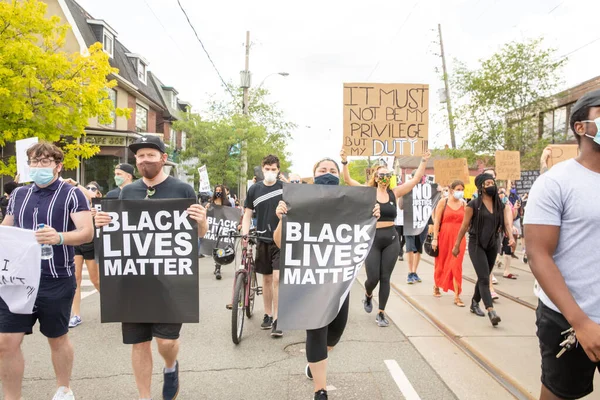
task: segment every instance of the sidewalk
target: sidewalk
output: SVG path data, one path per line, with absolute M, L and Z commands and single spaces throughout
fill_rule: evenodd
M 410 303 L 419 309 L 435 322 L 444 326 L 449 333 L 479 357 L 492 365 L 496 372 L 533 399 L 539 398 L 540 388 L 541 361 L 536 333 L 534 309 L 537 305 L 537 299 L 533 292 L 534 278 L 528 266 L 518 260 L 512 259 L 511 273 L 519 275 L 517 280 L 502 278 L 503 269 L 494 268 L 494 274 L 500 283 L 494 287 L 501 298 L 495 302 L 495 309 L 503 320 L 497 328 L 492 327 L 487 316 L 483 318 L 471 314 L 468 309 L 475 285 L 464 279 L 461 298 L 467 307 L 459 308 L 453 304 L 453 292 L 443 293 L 441 298 L 434 298 L 433 293 L 433 259 L 424 254 L 417 272 L 424 282 L 411 285 L 406 283 L 408 269 L 406 261 L 397 263 L 392 279 L 392 286 L 406 297 Z M 468 278 L 477 279 L 469 257 L 464 258 L 463 275 Z M 523 301 L 526 305 L 520 304 L 502 295 L 500 291 Z M 393 321 L 404 331 L 405 321 Z M 596 373 L 595 386 L 600 388 L 600 380 Z M 585 399 L 599 398 L 598 392 Z

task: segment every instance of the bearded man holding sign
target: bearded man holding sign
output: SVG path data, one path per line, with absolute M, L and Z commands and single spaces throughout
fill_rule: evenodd
M 140 399 L 151 399 L 152 359 L 152 339 L 156 338 L 159 351 L 165 362 L 163 390 L 163 399 L 170 400 L 177 398 L 179 390 L 179 366 L 177 359 L 179 348 L 179 336 L 182 323 L 122 323 L 123 344 L 132 344 L 132 361 L 134 373 Z M 128 147 L 135 154 L 137 167 L 143 178 L 123 188 L 120 195 L 120 200 L 187 199 L 193 199 L 197 201 L 194 189 L 189 185 L 166 174 L 163 169 L 168 157 L 164 143 L 156 136 L 149 135 L 141 137 Z M 198 236 L 203 237 L 208 228 L 205 208 L 198 204 L 193 204 L 186 210 L 189 217 L 198 223 Z M 111 216 L 105 212 L 98 212 L 96 218 L 96 227 L 103 227 L 111 224 Z
M 306 350 L 308 364 L 305 369 L 306 376 L 314 381 L 314 400 L 327 400 L 326 382 L 327 354 L 340 340 L 347 322 L 349 307 L 349 293 L 352 285 L 369 252 L 375 233 L 376 220 L 380 215 L 380 208 L 376 201 L 375 190 L 366 188 L 330 187 L 339 185 L 340 170 L 337 163 L 331 159 L 323 159 L 314 166 L 314 185 L 284 185 L 283 200 L 279 202 L 276 213 L 280 221 L 274 233 L 275 244 L 281 248 L 282 255 L 279 306 L 280 311 L 279 322 L 284 329 L 307 329 Z

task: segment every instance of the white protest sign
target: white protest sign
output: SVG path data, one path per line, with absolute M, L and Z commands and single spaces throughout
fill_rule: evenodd
M 199 185 L 199 191 L 200 193 L 207 192 L 211 192 L 211 186 L 210 184 L 208 175 L 206 165 L 204 165 L 200 167 L 199 166 L 198 171 L 200 176 Z
M 0 296 L 13 314 L 32 314 L 40 282 L 41 266 L 41 248 L 36 239 L 34 231 L 7 226 L 0 226 L 0 270 Z
M 29 167 L 27 163 L 28 159 L 26 152 L 34 144 L 38 143 L 38 137 L 31 138 L 24 139 L 15 141 L 16 149 L 16 154 L 17 172 L 19 175 L 19 182 L 30 182 L 31 178 L 29 174 Z

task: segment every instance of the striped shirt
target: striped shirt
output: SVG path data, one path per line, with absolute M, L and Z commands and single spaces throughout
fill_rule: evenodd
M 276 214 L 276 209 L 280 200 L 282 200 L 283 184 L 281 181 L 277 181 L 273 186 L 267 186 L 261 181 L 251 186 L 248 192 L 245 202 L 245 208 L 251 209 L 256 211 L 257 225 L 257 231 L 262 235 L 271 238 L 279 222 L 279 220 Z
M 58 232 L 67 232 L 75 230 L 75 225 L 71 218 L 71 214 L 90 210 L 86 196 L 77 188 L 60 179 L 58 179 L 46 188 L 41 188 L 34 184 L 17 188 L 12 192 L 6 214 L 14 217 L 14 226 L 22 229 L 36 230 L 39 224 L 44 224 L 53 228 Z M 63 278 L 72 276 L 74 272 L 74 250 L 72 246 L 60 245 L 62 246 L 53 246 L 53 258 L 49 260 L 42 260 L 41 268 L 43 277 L 58 278 Z

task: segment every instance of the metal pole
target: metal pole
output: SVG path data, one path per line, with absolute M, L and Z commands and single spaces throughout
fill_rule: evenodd
M 240 154 L 240 176 L 239 195 L 240 199 L 245 199 L 247 192 L 247 173 L 248 169 L 247 150 L 247 142 L 244 140 L 241 145 Z M 246 31 L 245 66 L 246 75 L 248 74 L 249 68 L 250 39 L 250 32 Z M 248 116 L 249 114 L 248 108 L 249 106 L 249 87 L 243 87 L 243 115 Z
M 443 70 L 443 75 L 445 86 L 446 101 L 447 107 L 448 116 L 450 132 L 451 142 L 452 149 L 456 149 L 456 141 L 455 137 L 454 124 L 454 117 L 452 111 L 448 79 L 443 42 L 441 24 L 438 24 L 439 38 L 440 40 L 441 54 Z

